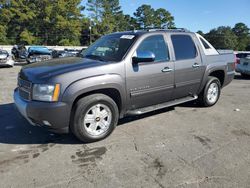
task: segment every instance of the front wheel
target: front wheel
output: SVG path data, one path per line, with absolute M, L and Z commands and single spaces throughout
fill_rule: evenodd
M 74 135 L 80 140 L 84 142 L 92 142 L 100 140 L 105 138 L 112 133 L 116 126 L 118 122 L 119 113 L 118 108 L 116 104 L 113 99 L 108 96 L 101 94 L 94 94 L 85 97 L 79 100 L 76 104 L 75 112 L 73 121 L 71 125 L 71 129 Z
M 203 91 L 199 96 L 199 100 L 202 105 L 202 106 L 209 107 L 215 105 L 219 99 L 221 91 L 221 84 L 218 78 L 209 76 L 208 79 L 207 83 Z

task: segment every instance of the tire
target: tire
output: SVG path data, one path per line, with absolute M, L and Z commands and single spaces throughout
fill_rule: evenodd
M 111 134 L 115 128 L 118 122 L 119 116 L 119 111 L 117 105 L 112 98 L 103 94 L 94 94 L 85 97 L 79 100 L 76 104 L 75 108 L 75 112 L 73 116 L 73 120 L 70 127 L 74 135 L 81 141 L 86 143 L 93 142 L 101 140 L 105 138 Z
M 242 73 L 241 72 L 241 76 L 244 78 L 250 78 L 250 75 Z
M 221 84 L 218 78 L 209 76 L 206 85 L 203 90 L 201 94 L 199 95 L 199 99 L 198 99 L 201 105 L 205 107 L 210 107 L 214 105 L 218 102 L 220 96 L 221 90 Z

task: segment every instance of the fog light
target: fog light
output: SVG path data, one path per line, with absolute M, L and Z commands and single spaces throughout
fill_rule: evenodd
M 51 126 L 51 125 L 48 121 L 44 120 L 43 123 L 43 124 L 47 126 Z

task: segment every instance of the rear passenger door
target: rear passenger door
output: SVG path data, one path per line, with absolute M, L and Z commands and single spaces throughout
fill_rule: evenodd
M 197 47 L 194 42 L 192 35 L 186 34 L 172 34 L 171 39 L 174 51 L 175 61 L 175 89 L 173 94 L 173 98 L 176 99 L 188 96 L 197 94 L 201 81 L 204 71 L 204 67 L 202 64 L 201 58 Z

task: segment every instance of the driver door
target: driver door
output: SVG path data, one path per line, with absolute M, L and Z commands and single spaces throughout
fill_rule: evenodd
M 130 62 L 126 63 L 126 79 L 128 99 L 129 104 L 128 109 L 131 110 L 140 108 L 169 101 L 171 98 L 174 87 L 174 65 L 173 61 L 170 61 L 170 55 L 167 42 L 165 36 L 162 34 L 150 34 L 139 39 L 135 45 L 133 57 L 144 52 L 152 52 L 155 56 L 155 62 L 144 62 L 134 63 L 131 58 Z

